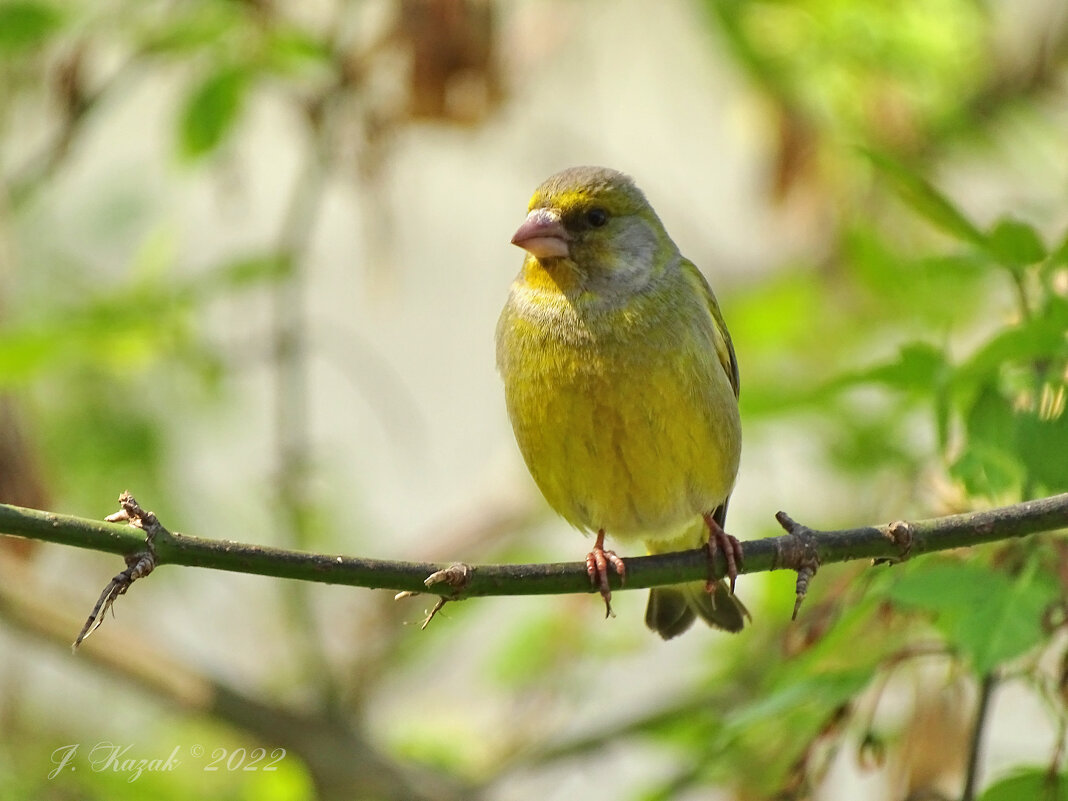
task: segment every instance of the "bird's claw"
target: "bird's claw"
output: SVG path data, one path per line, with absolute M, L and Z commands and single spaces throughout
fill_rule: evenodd
M 595 545 L 586 558 L 586 570 L 591 582 L 599 591 L 605 603 L 606 609 L 606 617 L 613 616 L 611 605 L 611 592 L 608 577 L 608 568 L 610 564 L 623 581 L 626 571 L 624 560 L 613 551 L 604 549 L 604 532 L 600 531 Z
M 704 517 L 709 530 L 709 539 L 707 545 L 710 572 L 714 575 L 715 565 L 715 559 L 717 551 L 723 552 L 727 567 L 726 574 L 729 583 L 730 593 L 734 595 L 738 569 L 743 560 L 743 553 L 741 544 L 737 538 L 725 532 L 718 522 L 709 514 Z M 717 579 L 710 577 L 706 585 L 706 590 L 710 593 L 714 593 Z

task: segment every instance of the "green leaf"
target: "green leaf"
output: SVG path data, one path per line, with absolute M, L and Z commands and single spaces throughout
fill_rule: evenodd
M 798 679 L 784 683 L 763 697 L 738 709 L 725 713 L 721 725 L 726 733 L 746 732 L 756 725 L 774 724 L 785 716 L 798 715 L 809 718 L 811 723 L 817 724 L 822 713 L 832 709 L 840 703 L 854 696 L 870 682 L 872 674 L 870 670 L 841 670 L 829 671 L 822 675 Z
M 980 348 L 954 371 L 954 381 L 959 385 L 976 384 L 997 376 L 1006 364 L 1040 361 L 1056 357 L 1068 348 L 1066 333 L 1068 305 L 1051 302 L 1044 314 L 1030 319 L 1019 325 L 1001 331 Z
M 1055 387 L 1047 384 L 1043 389 L 1043 397 L 1040 401 L 1040 413 L 1027 412 L 1019 417 L 1018 454 L 1027 468 L 1029 479 L 1040 484 L 1051 494 L 1068 491 L 1068 415 L 1064 411 L 1064 383 Z
M 996 382 L 992 381 L 983 385 L 971 406 L 965 415 L 965 424 L 969 443 L 979 442 L 1011 452 L 1016 448 L 1019 417 L 1007 399 L 997 389 Z
M 985 245 L 985 238 L 970 220 L 929 182 L 897 161 L 884 154 L 861 147 L 862 152 L 891 184 L 896 193 L 915 211 L 944 232 L 970 244 Z
M 870 669 L 837 669 L 830 667 L 823 674 L 801 678 L 788 674 L 783 676 L 752 702 L 722 712 L 717 723 L 709 729 L 699 752 L 704 755 L 713 755 L 704 768 L 710 777 L 714 776 L 717 768 L 730 753 L 748 753 L 761 761 L 760 778 L 755 777 L 759 797 L 770 797 L 805 747 L 815 738 L 834 710 L 850 699 L 856 697 L 870 682 L 873 674 Z
M 1011 489 L 1021 486 L 1025 477 L 1025 470 L 1018 457 L 1018 444 L 1019 416 L 1010 403 L 998 390 L 996 380 L 991 380 L 981 386 L 974 400 L 963 415 L 967 437 L 961 455 L 949 466 L 950 474 L 962 483 L 969 494 L 996 498 Z
M 1068 233 L 1066 233 L 1060 244 L 1052 254 L 1050 260 L 1050 267 L 1058 267 L 1068 265 Z
M 924 565 L 905 574 L 889 591 L 894 602 L 936 613 L 935 623 L 950 644 L 968 657 L 978 675 L 985 675 L 997 666 L 1028 651 L 1047 637 L 1042 625 L 1042 617 L 1047 605 L 1057 597 L 1057 588 L 1048 585 L 1045 575 L 1031 567 L 1014 580 L 1003 573 L 973 562 L 938 561 Z
M 205 155 L 217 148 L 232 129 L 239 115 L 243 101 L 250 83 L 250 72 L 244 67 L 224 67 L 215 72 L 193 90 L 187 99 L 181 115 L 179 129 L 181 150 L 184 155 L 193 158 Z
M 0 4 L 0 52 L 6 51 L 13 52 L 32 48 L 44 42 L 50 34 L 59 29 L 62 18 L 58 10 L 52 6 L 44 3 L 22 0 Z
M 312 64 L 320 63 L 327 64 L 331 57 L 331 51 L 327 44 L 301 29 L 292 27 L 273 29 L 266 43 L 266 60 L 271 68 L 284 73 Z
M 902 346 L 896 360 L 872 367 L 865 370 L 840 376 L 830 382 L 829 389 L 841 389 L 864 384 L 880 384 L 902 391 L 913 391 L 918 390 L 925 392 L 942 382 L 947 366 L 945 355 L 942 350 L 924 342 L 913 342 Z
M 961 483 L 969 495 L 991 498 L 997 498 L 1010 490 L 1023 486 L 1025 475 L 1025 469 L 1014 455 L 1000 448 L 979 442 L 969 443 L 958 457 L 949 467 L 949 474 Z
M 952 410 L 952 400 L 950 390 L 945 382 L 934 387 L 933 400 L 933 410 L 935 426 L 939 447 L 944 453 L 950 442 Z
M 1068 798 L 1068 774 L 1055 774 L 1051 776 L 1048 770 L 1043 768 L 1032 768 L 1019 771 L 1008 777 L 1001 779 L 990 786 L 979 796 L 979 801 L 1019 801 L 1023 799 L 1030 801 L 1063 801 Z
M 145 52 L 158 54 L 183 55 L 201 48 L 217 44 L 228 34 L 240 28 L 241 20 L 235 8 L 215 2 L 214 4 L 198 4 L 182 17 L 173 12 L 166 17 L 166 24 L 157 29 L 143 33 L 143 45 Z
M 1015 268 L 1022 268 L 1039 262 L 1045 259 L 1047 254 L 1044 244 L 1038 234 L 1030 225 L 1006 216 L 998 221 L 987 236 L 986 249 L 1000 264 Z

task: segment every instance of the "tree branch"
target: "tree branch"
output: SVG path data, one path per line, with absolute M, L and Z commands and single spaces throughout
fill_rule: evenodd
M 479 565 L 450 569 L 448 564 L 370 559 L 331 554 L 320 554 L 172 533 L 160 526 L 151 541 L 156 565 L 182 565 L 317 582 L 413 592 L 429 592 L 453 600 L 477 596 L 558 594 L 593 592 L 583 563 Z M 740 574 L 785 569 L 798 571 L 824 564 L 856 560 L 901 561 L 920 554 L 985 543 L 1068 527 L 1068 493 L 989 510 L 917 521 L 830 531 L 817 531 L 797 523 L 781 512 L 777 517 L 788 533 L 781 536 L 743 542 L 745 560 Z M 144 530 L 134 525 L 98 521 L 0 504 L 0 533 L 133 557 L 149 551 Z M 645 588 L 708 578 L 707 556 L 703 548 L 675 553 L 627 558 L 626 586 L 621 586 L 617 575 L 610 576 L 613 591 Z M 720 554 L 716 561 L 716 574 L 722 577 L 726 566 Z M 436 573 L 441 580 L 428 586 L 425 580 Z
M 157 565 L 173 564 L 369 588 L 432 592 L 452 599 L 497 595 L 528 595 L 593 592 L 583 563 L 468 566 L 462 581 L 424 585 L 427 576 L 441 572 L 452 575 L 445 564 L 371 559 L 305 552 L 173 533 L 161 528 L 152 541 Z M 745 561 L 739 573 L 753 573 L 779 569 L 800 570 L 813 561 L 822 564 L 868 558 L 884 561 L 901 561 L 915 555 L 1017 537 L 1068 526 L 1068 492 L 1064 494 L 990 510 L 918 521 L 831 531 L 817 531 L 797 523 L 781 512 L 777 517 L 789 534 L 744 543 Z M 145 533 L 132 525 L 96 521 L 0 504 L 0 533 L 130 556 L 146 551 Z M 707 578 L 707 558 L 702 548 L 669 554 L 627 558 L 627 579 L 625 587 L 612 575 L 613 590 L 645 588 Z M 716 562 L 717 575 L 724 575 L 722 556 Z

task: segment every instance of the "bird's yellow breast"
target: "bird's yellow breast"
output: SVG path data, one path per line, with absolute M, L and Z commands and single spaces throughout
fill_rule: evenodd
M 507 405 L 519 447 L 534 478 L 550 505 L 575 527 L 590 531 L 604 530 L 616 537 L 656 541 L 673 537 L 728 498 L 737 472 L 741 440 L 736 397 L 716 351 L 717 331 L 707 304 L 677 271 L 651 289 L 619 302 L 567 293 L 528 268 L 515 283 L 498 326 L 498 365 L 505 383 Z

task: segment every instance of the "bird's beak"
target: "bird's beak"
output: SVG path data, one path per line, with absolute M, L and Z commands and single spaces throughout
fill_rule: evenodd
M 569 256 L 569 236 L 558 215 L 548 209 L 540 208 L 531 211 L 524 222 L 512 237 L 511 243 L 524 249 L 538 259 L 553 258 L 565 258 Z

